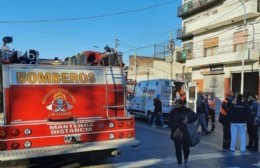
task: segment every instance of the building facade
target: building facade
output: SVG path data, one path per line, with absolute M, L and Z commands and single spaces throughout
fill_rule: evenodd
M 127 78 L 130 80 L 138 81 L 156 79 L 167 79 L 184 80 L 184 76 L 181 74 L 184 74 L 184 65 L 178 62 L 173 61 L 174 59 L 170 58 L 175 56 L 169 56 L 165 58 L 167 59 L 156 59 L 153 57 L 140 56 L 130 55 L 129 58 L 129 65 L 128 69 Z
M 210 92 L 214 92 L 217 97 L 223 99 L 226 93 L 230 90 L 234 91 L 236 93 L 243 93 L 245 96 L 255 94 L 260 95 L 260 74 L 259 70 L 260 40 L 260 0 L 183 0 L 182 6 L 178 7 L 178 11 L 177 16 L 182 18 L 182 28 L 177 30 L 177 39 L 182 40 L 182 49 L 177 52 L 176 61 L 183 63 L 186 67 L 191 69 L 192 73 L 192 80 L 197 82 L 200 91 Z

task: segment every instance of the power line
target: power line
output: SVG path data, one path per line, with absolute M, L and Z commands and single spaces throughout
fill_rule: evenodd
M 127 48 L 131 48 L 131 49 L 124 52 L 125 53 L 131 52 L 134 51 L 141 50 L 147 48 L 154 47 L 155 44 L 151 44 L 139 47 L 136 47 L 128 43 L 122 41 L 123 40 L 119 40 L 121 43 L 122 45 L 122 42 L 124 43 L 123 44 L 130 46 Z M 158 44 L 166 44 L 170 41 L 168 40 L 160 43 Z
M 33 20 L 0 20 L 0 23 L 10 24 L 25 23 L 40 23 L 57 22 L 61 22 L 72 21 L 83 20 L 92 19 L 108 17 L 113 16 L 127 14 L 137 12 L 139 12 L 152 9 L 163 6 L 168 5 L 172 3 L 174 3 L 178 0 L 174 0 L 170 1 L 163 3 L 151 6 L 138 9 L 136 9 L 125 11 L 118 12 L 107 14 L 103 14 L 92 16 L 78 17 L 70 18 L 52 19 Z
M 233 11 L 238 10 L 238 8 L 234 8 L 234 9 L 228 12 L 214 20 L 207 25 L 209 25 L 218 20 L 224 17 L 232 12 L 235 12 Z M 130 51 L 138 50 L 150 47 L 152 46 L 150 45 L 146 46 L 140 47 L 137 48 L 133 47 L 130 48 L 136 48 L 134 49 L 129 50 L 126 52 L 132 52 Z M 227 29 L 224 31 L 214 35 L 214 37 L 215 37 L 232 29 L 234 28 L 230 28 L 228 29 Z M 205 40 L 206 39 L 202 40 L 196 41 L 196 43 L 200 42 Z M 211 38 L 213 37 L 207 37 L 207 39 Z M 163 42 L 166 43 L 168 43 L 168 41 Z M 177 40 L 179 39 L 174 39 Z M 195 43 L 194 41 L 193 43 Z
M 149 45 L 138 47 L 133 47 L 135 46 L 128 44 L 130 43 L 126 44 L 125 42 L 122 43 L 124 43 L 129 46 L 131 47 L 128 47 L 132 49 L 129 50 L 124 52 L 127 52 L 125 53 L 131 52 L 137 50 L 141 50 L 145 48 L 153 47 L 155 44 Z M 220 19 L 226 15 L 228 15 L 230 13 L 235 11 L 236 10 L 238 9 L 236 8 L 232 10 L 233 11 L 228 12 L 216 19 L 211 22 L 212 23 Z M 231 28 L 227 29 L 224 31 L 214 35 L 215 38 L 217 36 L 228 31 L 232 30 L 234 28 Z M 168 42 L 168 40 L 162 43 L 160 44 L 167 44 Z M 206 39 L 202 40 L 196 41 L 196 43 L 202 41 L 203 41 Z M 211 38 L 213 37 L 209 37 L 207 38 Z M 195 49 L 195 50 L 199 50 L 197 49 Z M 176 38 L 175 40 L 177 40 Z M 193 49 L 194 51 L 194 47 Z

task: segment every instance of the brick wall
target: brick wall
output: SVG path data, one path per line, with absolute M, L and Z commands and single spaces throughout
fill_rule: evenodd
M 146 57 L 138 56 L 136 58 L 136 65 L 138 66 L 149 67 L 153 67 L 153 63 L 154 59 L 150 57 Z M 129 66 L 135 66 L 135 56 L 131 55 L 129 58 Z

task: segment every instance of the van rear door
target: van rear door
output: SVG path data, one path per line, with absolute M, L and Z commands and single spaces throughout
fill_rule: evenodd
M 194 82 L 188 82 L 188 87 L 186 95 L 187 96 L 186 98 L 187 102 L 187 106 L 193 110 L 195 112 L 196 112 L 196 108 L 197 92 L 197 84 Z

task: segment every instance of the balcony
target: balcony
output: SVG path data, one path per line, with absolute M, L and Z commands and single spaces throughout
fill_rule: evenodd
M 188 2 L 179 7 L 178 6 L 178 11 L 176 12 L 178 12 L 177 16 L 180 17 L 184 18 L 189 16 L 193 15 L 202 11 L 218 4 L 224 1 L 225 0 L 196 0 L 198 1 L 193 0 L 193 1 Z
M 241 51 L 237 52 L 231 52 L 223 53 L 213 56 L 204 57 L 200 57 L 189 59 L 186 60 L 186 66 L 189 67 L 197 67 L 206 66 L 214 64 L 225 64 L 236 63 L 240 63 L 243 57 L 244 57 L 245 63 L 248 62 L 254 62 L 258 61 L 260 56 L 259 51 L 260 50 L 254 49 L 248 49 L 244 51 L 246 52 Z
M 190 49 L 185 49 L 187 50 L 176 51 L 176 62 L 183 63 L 188 59 L 191 59 L 192 57 L 192 50 Z
M 218 7 L 214 13 L 213 12 L 205 13 L 202 15 L 197 17 L 197 19 L 191 22 L 186 24 L 186 33 L 197 34 L 201 33 L 224 26 L 231 24 L 242 22 L 244 20 L 244 16 L 243 7 L 239 2 L 235 5 L 225 4 L 225 2 L 222 6 Z M 260 16 L 260 15 L 257 10 L 258 5 L 257 1 L 247 1 L 245 2 L 246 14 L 247 20 L 254 17 Z
M 184 28 L 177 29 L 177 37 L 176 38 L 181 40 L 185 40 L 193 38 L 194 35 L 190 33 L 187 33 L 186 31 L 186 27 L 182 27 Z

